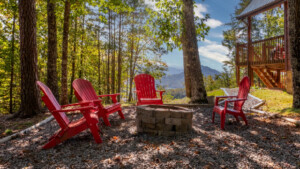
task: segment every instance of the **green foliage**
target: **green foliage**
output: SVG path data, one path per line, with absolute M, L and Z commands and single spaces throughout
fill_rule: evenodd
M 74 55 L 75 71 L 74 70 L 75 78 L 79 78 L 80 71 L 82 73 L 81 77 L 90 81 L 93 85 L 98 94 L 111 93 L 116 93 L 118 69 L 117 64 L 117 58 L 120 51 L 121 59 L 121 92 L 122 99 L 129 96 L 130 88 L 130 79 L 134 77 L 137 73 L 142 73 L 146 72 L 158 79 L 165 75 L 164 72 L 167 68 L 166 63 L 161 60 L 162 54 L 166 52 L 161 43 L 145 30 L 148 18 L 148 14 L 144 3 L 136 0 L 71 0 L 71 9 L 68 51 L 69 49 L 68 64 L 68 93 L 70 93 L 72 66 L 72 60 Z M 18 112 L 20 101 L 20 78 L 21 74 L 20 69 L 19 48 L 19 26 L 17 1 L 5 0 L 0 0 L 0 104 L 0 113 L 8 113 L 9 107 L 9 97 L 11 62 L 12 58 L 14 62 L 13 105 L 13 111 Z M 47 17 L 47 1 L 41 0 L 36 1 L 37 23 L 38 71 L 38 76 L 39 80 L 46 83 L 47 77 L 48 28 Z M 58 83 L 60 88 L 61 72 L 62 42 L 63 37 L 64 1 L 57 0 L 53 0 L 56 6 L 55 9 L 57 29 L 57 34 L 58 56 L 57 61 Z M 11 52 L 12 27 L 14 12 L 16 16 L 15 51 L 13 58 Z M 112 80 L 112 57 L 115 56 L 115 81 Z M 115 91 L 107 91 L 107 84 L 111 85 L 115 83 Z M 75 32 L 75 22 L 77 22 L 77 28 Z M 73 93 L 73 101 L 77 101 L 76 100 Z M 129 73 L 131 68 L 134 74 Z M 111 62 L 108 64 L 108 57 Z M 120 30 L 119 23 L 122 25 Z M 108 65 L 110 70 L 107 72 Z M 110 12 L 111 18 L 108 17 Z M 121 42 L 119 47 L 119 39 Z M 100 47 L 98 48 L 98 42 Z
M 228 69 L 227 67 L 223 66 L 223 72 L 220 74 L 218 74 L 213 77 L 210 75 L 206 77 L 204 77 L 204 84 L 207 91 L 211 91 L 216 89 L 225 88 L 229 88 L 236 87 L 236 81 L 235 74 L 234 74 L 232 69 Z
M 181 99 L 185 97 L 186 97 L 186 93 L 184 88 L 178 88 L 176 89 L 170 89 L 166 90 L 165 96 L 166 95 L 170 95 L 174 97 L 174 99 Z
M 156 9 L 148 8 L 147 11 L 149 14 L 149 19 L 147 20 L 147 24 L 145 30 L 150 34 L 162 44 L 164 43 L 167 47 L 167 51 L 171 51 L 175 48 L 181 49 L 181 36 L 184 26 L 182 23 L 183 16 L 182 9 L 183 4 L 181 0 L 157 0 L 155 4 Z M 200 41 L 204 39 L 208 32 L 210 28 L 204 22 L 210 17 L 207 15 L 203 18 L 195 17 L 195 22 L 197 38 Z

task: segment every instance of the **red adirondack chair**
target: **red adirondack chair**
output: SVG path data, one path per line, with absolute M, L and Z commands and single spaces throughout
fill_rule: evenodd
M 224 129 L 225 123 L 225 118 L 226 114 L 230 114 L 234 116 L 239 123 L 239 120 L 238 115 L 239 117 L 240 115 L 245 122 L 247 126 L 248 124 L 248 123 L 244 113 L 242 109 L 244 103 L 247 99 L 248 94 L 250 89 L 250 82 L 248 77 L 244 77 L 241 82 L 240 81 L 238 95 L 236 96 L 220 96 L 216 97 L 214 109 L 213 110 L 212 121 L 214 124 L 215 113 L 216 113 L 220 114 L 221 118 L 221 129 L 225 130 Z M 224 107 L 219 106 L 218 103 L 219 99 L 222 99 L 220 98 L 224 99 L 228 98 L 230 99 L 225 100 L 225 104 Z M 234 106 L 233 109 L 228 108 L 228 103 L 231 103 L 229 102 L 234 102 Z
M 49 88 L 46 85 L 39 81 L 36 82 L 44 95 L 42 99 L 47 107 L 54 117 L 61 128 L 50 138 L 48 143 L 43 146 L 43 149 L 48 149 L 53 147 L 87 129 L 90 129 L 96 143 L 102 143 L 101 136 L 100 138 L 99 132 L 100 130 L 98 126 L 98 119 L 97 114 L 90 112 L 95 108 L 91 106 L 86 106 L 91 102 L 85 102 L 66 105 L 62 106 L 59 104 Z M 84 116 L 78 120 L 71 122 L 66 115 L 65 112 L 70 112 L 73 111 L 80 111 Z M 84 106 L 86 107 L 81 107 L 69 109 L 61 109 L 67 107 L 71 106 Z
M 77 79 L 73 81 L 72 85 L 74 89 L 75 95 L 79 102 L 80 101 L 92 101 L 99 100 L 99 98 L 107 97 L 111 97 L 113 104 L 105 107 L 100 103 L 102 102 L 94 102 L 93 106 L 96 106 L 98 109 L 98 116 L 103 118 L 104 122 L 107 126 L 111 126 L 111 125 L 108 119 L 108 115 L 115 112 L 119 112 L 118 113 L 121 118 L 121 119 L 125 119 L 125 118 L 122 112 L 121 104 L 118 102 L 117 101 L 117 96 L 121 94 L 115 94 L 99 95 L 98 97 L 92 85 L 89 81 L 82 79 Z
M 136 76 L 135 77 L 134 79 L 135 83 L 137 96 L 138 100 L 137 105 L 144 105 L 157 104 L 155 105 L 163 104 L 162 98 L 163 98 L 162 96 L 165 91 L 157 91 L 155 88 L 155 80 L 151 75 L 145 74 L 140 74 Z M 159 92 L 160 94 L 160 98 L 157 98 L 157 96 L 156 92 Z

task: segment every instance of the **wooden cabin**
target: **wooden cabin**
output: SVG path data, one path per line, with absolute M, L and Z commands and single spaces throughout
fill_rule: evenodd
M 258 76 L 263 83 L 269 88 L 278 88 L 283 89 L 291 93 L 292 91 L 292 77 L 290 59 L 289 53 L 288 36 L 288 23 L 287 0 L 252 0 L 246 8 L 242 12 L 238 17 L 238 19 L 243 20 L 245 24 L 247 24 L 248 29 L 247 36 L 247 43 L 243 44 L 241 43 L 237 43 L 236 50 L 236 56 L 235 60 L 236 64 L 236 68 L 237 82 L 239 82 L 241 77 L 241 68 L 246 68 L 247 75 L 251 80 L 251 85 L 253 85 L 253 81 L 254 73 Z M 284 35 L 256 41 L 252 41 L 251 34 L 251 29 L 252 25 L 251 23 L 252 17 L 268 10 L 275 8 L 280 6 L 284 6 Z

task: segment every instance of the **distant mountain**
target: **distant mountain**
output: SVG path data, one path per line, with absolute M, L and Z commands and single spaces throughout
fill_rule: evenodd
M 184 74 L 183 70 L 176 68 L 169 67 L 169 68 L 166 74 L 168 74 L 162 78 L 160 83 L 157 80 L 157 84 L 166 87 L 167 89 L 184 88 Z M 202 67 L 202 72 L 204 76 L 212 75 L 213 76 L 217 74 L 220 74 L 220 72 L 216 70 L 206 66 L 204 66 L 202 64 L 201 69 Z M 180 73 L 176 73 L 176 72 L 180 70 Z
M 183 72 L 183 69 L 182 68 L 168 67 L 168 69 L 166 73 L 168 75 L 178 74 Z

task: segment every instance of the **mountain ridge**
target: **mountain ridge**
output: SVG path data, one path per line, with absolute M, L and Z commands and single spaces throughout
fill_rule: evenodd
M 184 74 L 183 69 L 171 67 L 169 67 L 167 73 L 166 73 L 167 75 L 163 77 L 162 78 L 157 84 L 163 86 L 168 89 L 183 88 L 184 88 Z M 209 75 L 213 76 L 217 74 L 220 74 L 220 72 L 216 70 L 206 66 L 201 65 L 202 74 L 205 76 L 209 76 Z M 178 73 L 179 72 L 181 73 Z

